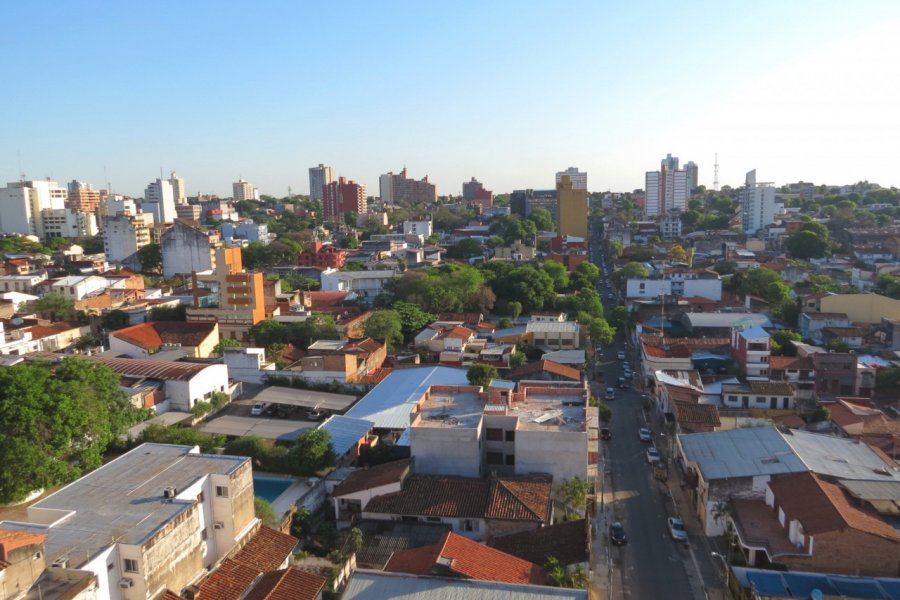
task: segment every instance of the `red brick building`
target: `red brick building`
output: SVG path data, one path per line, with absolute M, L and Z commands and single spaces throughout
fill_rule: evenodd
M 343 267 L 346 261 L 346 252 L 343 250 L 332 245 L 325 245 L 320 242 L 316 241 L 309 247 L 298 254 L 297 260 L 297 264 L 302 267 L 329 268 L 339 268 Z
M 338 181 L 333 182 L 323 185 L 323 217 L 325 221 L 330 222 L 340 221 L 344 213 L 353 212 L 361 214 L 367 212 L 367 194 L 366 186 L 347 179 L 343 177 L 339 177 Z

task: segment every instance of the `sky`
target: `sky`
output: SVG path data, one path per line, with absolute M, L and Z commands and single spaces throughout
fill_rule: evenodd
M 308 194 L 308 168 L 323 162 L 378 195 L 378 175 L 407 167 L 410 177 L 429 176 L 441 195 L 461 193 L 462 182 L 475 177 L 496 193 L 554 186 L 554 173 L 573 165 L 587 172 L 590 191 L 630 191 L 643 186 L 644 171 L 655 170 L 667 152 L 698 164 L 700 183 L 712 188 L 717 154 L 719 185 L 741 185 L 746 171 L 756 168 L 759 181 L 843 184 L 863 180 L 900 186 L 900 5 L 896 0 L 707 2 L 512 1 L 229 1 L 37 1 L 4 3 L 0 51 L 5 83 L 0 98 L 0 183 L 20 179 L 82 180 L 140 198 L 147 183 L 174 170 L 185 180 L 188 193 L 231 195 L 231 183 L 243 176 L 267 195 Z

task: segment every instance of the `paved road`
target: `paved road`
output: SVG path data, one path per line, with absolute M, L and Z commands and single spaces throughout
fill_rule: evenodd
M 612 564 L 612 577 L 607 577 L 605 597 L 632 599 L 665 598 L 669 600 L 692 600 L 703 594 L 695 578 L 689 578 L 687 573 L 696 571 L 694 559 L 688 546 L 674 542 L 668 535 L 666 518 L 673 515 L 666 485 L 654 479 L 645 455 L 648 445 L 639 441 L 638 430 L 644 423 L 641 391 L 616 389 L 616 400 L 609 403 L 612 413 L 611 424 L 612 440 L 605 443 L 607 483 L 612 485 L 612 499 L 607 489 L 604 511 L 600 512 L 597 521 L 600 536 L 608 538 L 608 524 L 617 520 L 623 523 L 629 541 L 624 547 L 611 547 L 606 543 L 600 543 L 599 559 L 603 565 L 608 549 Z M 619 350 L 625 351 L 634 369 L 638 369 L 633 354 L 625 347 L 621 333 L 616 343 L 603 349 L 603 355 L 597 358 L 606 383 L 600 385 L 594 394 L 601 395 L 606 384 L 614 387 L 622 372 L 621 363 L 615 358 Z M 600 291 L 608 312 L 616 303 L 607 299 L 610 288 L 601 283 Z M 595 263 L 600 263 L 597 240 L 593 241 L 592 256 Z

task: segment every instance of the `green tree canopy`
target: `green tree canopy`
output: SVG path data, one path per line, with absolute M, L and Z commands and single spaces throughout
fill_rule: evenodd
M 34 303 L 35 310 L 40 314 L 52 320 L 57 321 L 62 320 L 74 310 L 74 302 L 59 292 L 54 291 L 46 294 Z
M 104 314 L 101 321 L 103 328 L 109 331 L 115 331 L 129 326 L 130 320 L 128 313 L 117 309 L 116 310 L 112 310 Z
M 567 290 L 569 286 L 570 280 L 568 271 L 563 264 L 553 260 L 546 260 L 540 268 L 549 275 L 553 281 L 554 287 L 557 292 L 561 293 Z
M 499 374 L 497 369 L 490 365 L 477 364 L 470 367 L 467 372 L 467 378 L 470 384 L 480 386 L 486 389 L 491 380 L 499 378 Z
M 628 279 L 633 278 L 644 278 L 649 276 L 649 271 L 642 263 L 633 261 L 625 264 L 621 269 L 617 270 L 612 274 L 612 278 L 618 287 L 623 287 Z
M 151 243 L 144 246 L 138 250 L 138 259 L 143 273 L 157 273 L 161 270 L 162 264 L 162 256 L 160 244 Z
M 302 432 L 291 449 L 288 457 L 291 468 L 295 474 L 305 476 L 313 476 L 324 469 L 334 466 L 337 457 L 332 449 L 329 433 L 323 429 L 309 429 Z
M 391 308 L 399 316 L 403 333 L 406 337 L 410 337 L 421 330 L 429 324 L 437 319 L 437 315 L 425 311 L 415 304 L 403 301 L 397 301 L 392 304 Z
M 456 244 L 447 248 L 446 254 L 448 258 L 461 259 L 466 259 L 482 255 L 483 253 L 482 247 L 480 242 L 472 238 L 467 238 L 460 241 Z
M 237 348 L 241 346 L 240 342 L 238 340 L 229 338 L 222 338 L 216 345 L 213 350 L 213 354 L 217 356 L 221 356 L 224 354 L 224 350 L 228 348 Z
M 827 255 L 828 249 L 828 244 L 827 239 L 822 238 L 811 231 L 805 230 L 801 230 L 789 236 L 785 243 L 785 246 L 790 256 L 800 259 L 821 258 Z
M 389 348 L 403 342 L 404 338 L 402 330 L 401 318 L 397 312 L 393 310 L 379 310 L 371 314 L 364 323 L 364 328 L 366 336 L 382 342 Z
M 526 219 L 533 222 L 537 231 L 555 231 L 555 225 L 550 211 L 544 208 L 539 208 L 532 209 L 532 211 Z

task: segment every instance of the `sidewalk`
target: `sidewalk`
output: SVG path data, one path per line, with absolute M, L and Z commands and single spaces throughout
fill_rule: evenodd
M 623 598 L 623 588 L 620 569 L 614 569 L 608 535 L 608 527 L 616 519 L 612 513 L 614 489 L 610 470 L 607 466 L 607 448 L 604 444 L 601 448 L 601 457 L 598 463 L 598 482 L 601 488 L 597 490 L 597 498 L 595 508 L 595 514 L 592 520 L 592 529 L 589 597 L 593 600 L 606 600 L 616 598 Z

